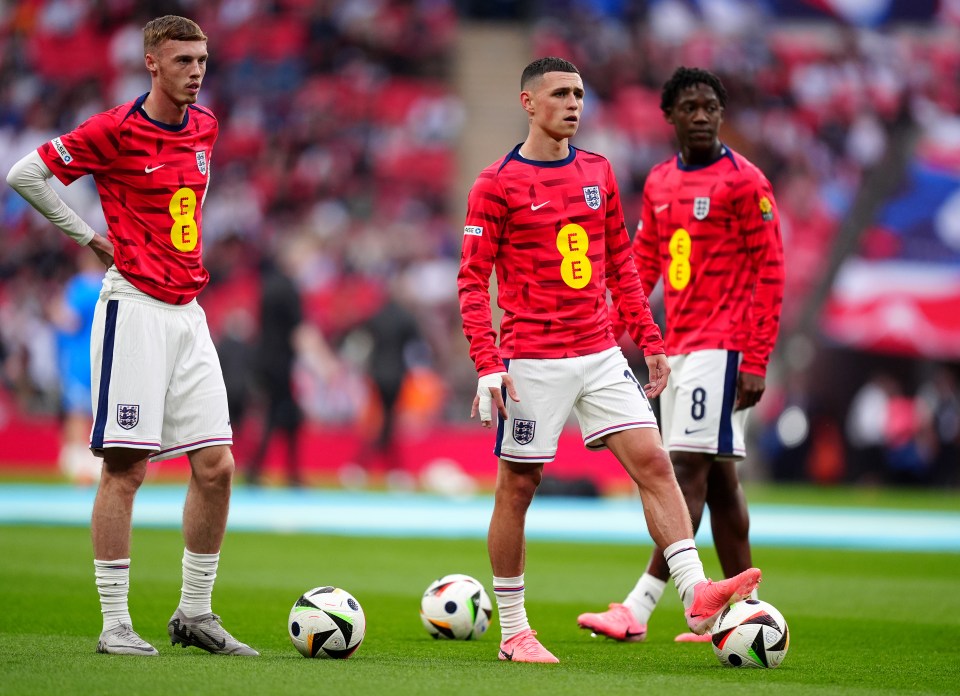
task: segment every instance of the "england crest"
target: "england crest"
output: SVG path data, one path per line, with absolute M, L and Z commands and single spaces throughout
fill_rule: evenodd
M 694 216 L 697 220 L 702 220 L 706 218 L 709 212 L 710 206 L 710 197 L 696 197 L 694 200 L 694 208 L 693 212 Z
M 513 426 L 513 437 L 516 442 L 521 445 L 529 444 L 534 439 L 535 428 L 536 422 L 531 420 L 515 419 Z
M 118 404 L 117 411 L 117 422 L 120 427 L 127 430 L 134 428 L 139 423 L 139 405 L 129 404 Z
M 206 175 L 207 173 L 207 164 L 205 155 L 205 151 L 196 151 L 196 159 L 198 168 L 201 174 Z
M 595 210 L 599 209 L 601 202 L 601 198 L 598 185 L 593 186 L 583 187 L 583 191 L 586 203 L 591 209 Z

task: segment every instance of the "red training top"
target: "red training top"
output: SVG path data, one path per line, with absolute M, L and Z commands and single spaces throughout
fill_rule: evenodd
M 181 124 L 173 126 L 149 119 L 142 107 L 146 94 L 135 100 L 91 117 L 73 131 L 42 145 L 38 150 L 40 156 L 61 182 L 69 184 L 87 173 L 94 176 L 108 228 L 107 234 L 114 247 L 116 268 L 129 282 L 148 295 L 171 304 L 184 304 L 194 299 L 208 281 L 209 276 L 202 263 L 202 205 L 208 185 L 212 150 L 220 126 L 212 113 L 200 107 L 190 105 Z

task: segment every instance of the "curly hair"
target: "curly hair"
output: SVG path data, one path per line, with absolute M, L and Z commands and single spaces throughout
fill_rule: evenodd
M 727 101 L 727 93 L 719 77 L 709 71 L 698 68 L 690 68 L 682 66 L 675 71 L 671 77 L 664 85 L 662 91 L 660 109 L 667 114 L 674 106 L 680 92 L 690 87 L 701 84 L 711 87 L 716 94 L 721 106 L 725 108 Z

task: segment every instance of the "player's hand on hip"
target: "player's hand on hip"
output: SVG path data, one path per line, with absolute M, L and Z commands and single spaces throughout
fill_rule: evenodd
M 106 268 L 110 268 L 114 262 L 114 249 L 112 244 L 105 235 L 96 234 L 88 244 L 100 261 L 104 264 Z
M 645 361 L 648 367 L 650 381 L 644 386 L 644 392 L 648 398 L 655 398 L 663 391 L 667 383 L 668 376 L 671 370 L 665 354 L 657 354 L 655 355 L 645 356 Z
M 765 378 L 751 373 L 739 372 L 738 376 L 737 395 L 735 409 L 739 410 L 752 407 L 758 403 L 765 390 Z
M 477 392 L 474 398 L 470 417 L 473 418 L 479 413 L 481 425 L 485 427 L 491 427 L 492 421 L 492 405 L 496 406 L 498 412 L 503 419 L 507 419 L 507 412 L 502 393 L 502 387 L 506 387 L 507 393 L 513 401 L 519 402 L 519 397 L 511 376 L 505 372 L 500 372 L 485 375 L 479 378 Z

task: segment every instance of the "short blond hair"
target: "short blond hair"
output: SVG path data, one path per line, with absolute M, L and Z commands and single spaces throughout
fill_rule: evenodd
M 207 41 L 207 37 L 195 22 L 187 18 L 174 15 L 167 15 L 153 19 L 143 27 L 144 45 L 144 53 L 146 54 L 156 50 L 166 40 L 186 41 Z

